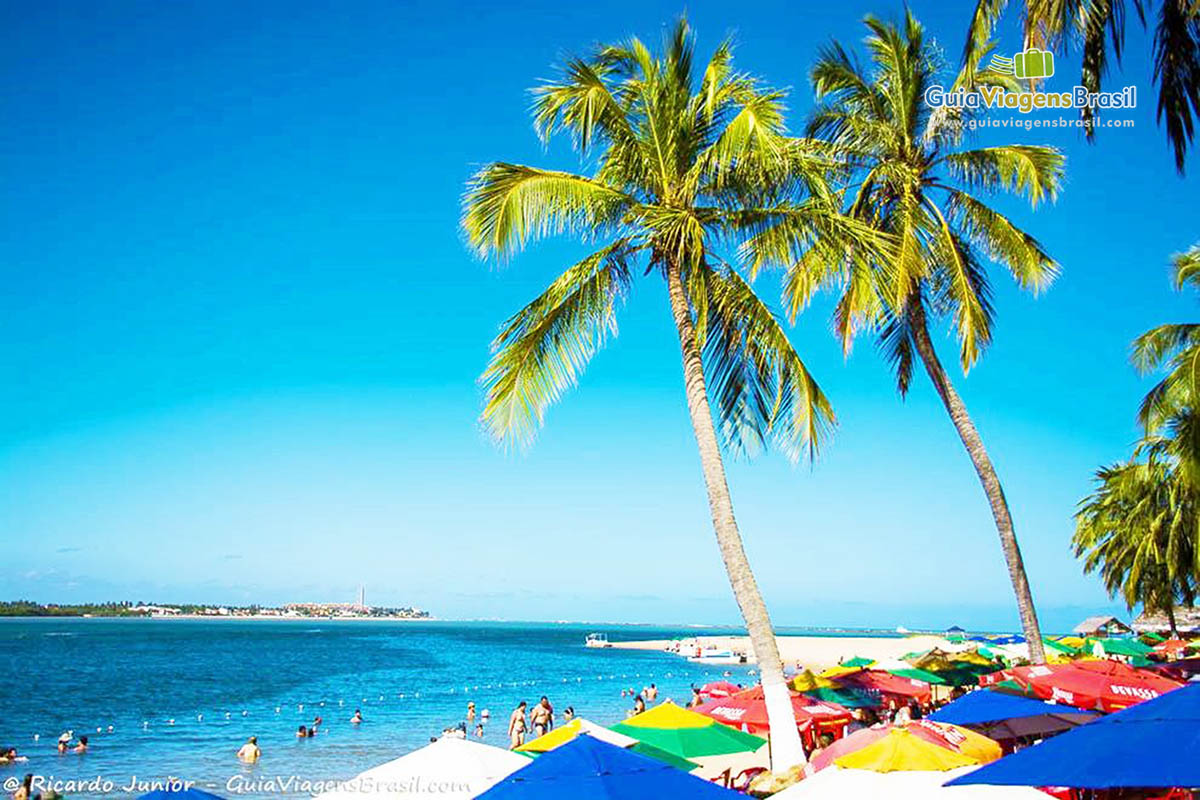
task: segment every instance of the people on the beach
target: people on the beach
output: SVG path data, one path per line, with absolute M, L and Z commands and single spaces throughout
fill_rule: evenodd
M 575 714 L 574 710 L 572 706 L 569 706 L 564 709 L 563 718 L 564 722 L 570 722 L 574 718 Z
M 81 754 L 88 752 L 88 737 L 85 735 L 79 737 L 79 740 L 73 750 L 73 752 Z
M 703 704 L 704 701 L 699 688 L 694 686 L 691 688 L 692 696 L 688 704 L 688 708 L 694 708 Z
M 658 695 L 658 690 L 655 683 L 651 683 L 644 693 L 646 700 L 652 702 L 656 700 Z
M 468 702 L 466 717 L 468 723 L 474 722 L 476 715 L 475 703 L 472 701 Z
M 641 695 L 640 694 L 635 697 L 633 708 L 628 716 L 635 716 L 642 713 L 646 710 L 646 705 Z
M 511 714 L 508 729 L 508 733 L 510 740 L 510 749 L 515 749 L 524 743 L 526 728 L 526 718 L 525 716 L 527 705 L 526 701 L 521 701 Z
M 360 709 L 356 709 L 350 720 L 351 724 L 361 724 L 364 720 Z
M 484 727 L 481 723 L 475 726 L 475 736 L 478 738 L 483 738 L 484 734 Z
M 251 736 L 243 746 L 237 751 L 237 758 L 244 763 L 255 763 L 261 758 L 261 752 L 257 744 L 257 736 Z
M 539 737 L 546 734 L 552 727 L 553 711 L 546 696 L 542 696 L 530 713 L 530 719 L 535 737 Z

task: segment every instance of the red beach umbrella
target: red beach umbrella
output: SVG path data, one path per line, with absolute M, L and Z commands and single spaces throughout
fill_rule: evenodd
M 700 694 L 714 698 L 726 698 L 743 691 L 743 687 L 734 684 L 727 681 L 717 681 L 705 684 L 700 689 Z
M 769 732 L 769 723 L 762 687 L 757 686 L 726 698 L 712 700 L 692 710 L 710 717 L 717 721 L 754 734 L 763 735 Z M 835 739 L 840 737 L 853 717 L 849 710 L 835 703 L 814 701 L 799 694 L 792 694 L 791 701 L 799 730 L 811 746 L 817 734 L 832 733 Z
M 897 676 L 881 670 L 864 670 L 834 678 L 840 685 L 853 686 L 883 694 L 915 699 L 919 702 L 928 702 L 931 698 L 931 684 L 916 679 Z
M 1114 661 L 1083 661 L 1057 665 L 1041 665 L 1011 668 L 1012 677 L 1019 684 L 1026 687 L 1042 699 L 1063 703 L 1084 709 L 1113 712 L 1159 696 L 1184 684 L 1152 672 Z

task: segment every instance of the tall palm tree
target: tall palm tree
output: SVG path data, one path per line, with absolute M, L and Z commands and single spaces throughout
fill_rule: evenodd
M 871 264 L 804 257 L 793 260 L 773 231 L 756 236 L 747 244 L 753 264 L 787 263 L 786 304 L 794 316 L 820 287 L 832 286 L 840 292 L 833 322 L 847 352 L 857 332 L 874 330 L 895 372 L 900 395 L 908 393 L 915 359 L 920 359 L 974 465 L 992 512 L 1033 661 L 1045 661 L 1039 625 L 1007 501 L 995 469 L 968 411 L 941 363 L 930 334 L 930 321 L 949 320 L 959 339 L 960 363 L 966 373 L 992 338 L 993 318 L 985 259 L 1004 266 L 1021 287 L 1037 291 L 1056 275 L 1057 265 L 1034 238 L 982 200 L 975 191 L 1006 191 L 1026 196 L 1032 204 L 1055 196 L 1063 176 L 1064 157 L 1054 148 L 1018 145 L 963 149 L 967 110 L 931 110 L 923 101 L 924 89 L 934 83 L 940 66 L 935 49 L 925 41 L 922 27 L 910 12 L 901 26 L 867 16 L 869 69 L 835 41 L 822 50 L 810 74 L 818 102 L 809 125 L 809 135 L 825 140 L 854 176 L 847 190 L 848 214 L 893 236 L 897 244 L 890 258 Z M 964 71 L 954 84 L 963 87 L 982 78 Z
M 682 20 L 667 38 L 660 56 L 635 38 L 568 61 L 557 79 L 534 89 L 534 127 L 545 140 L 560 132 L 570 135 L 591 168 L 585 175 L 501 162 L 486 165 L 471 180 L 464 202 L 463 228 L 474 251 L 482 257 L 507 257 L 534 237 L 567 232 L 605 244 L 560 275 L 547 290 L 508 320 L 493 344 L 493 357 L 482 379 L 487 398 L 481 421 L 499 441 L 530 441 L 549 406 L 568 388 L 615 327 L 616 312 L 638 272 L 664 279 L 681 355 L 686 396 L 719 549 L 759 665 L 773 736 L 773 756 L 777 769 L 801 762 L 803 756 L 770 619 L 743 548 L 724 469 L 717 426 L 729 447 L 749 452 L 770 441 L 795 456 L 813 454 L 833 421 L 831 406 L 790 343 L 781 324 L 725 256 L 755 232 L 782 231 L 812 258 L 843 258 L 853 236 L 864 243 L 857 251 L 870 255 L 876 236 L 870 228 L 840 215 L 827 181 L 831 166 L 817 146 L 786 134 L 782 93 L 735 69 L 728 41 L 697 71 L 693 65 L 693 35 Z
M 1168 141 L 1172 145 L 1177 170 L 1183 174 L 1186 154 L 1194 135 L 1194 116 L 1200 116 L 1200 4 L 1194 0 L 1158 0 L 1159 5 L 1153 39 L 1154 79 L 1158 87 L 1157 117 L 1165 125 Z M 1025 0 L 1021 5 L 1024 46 L 1052 49 L 1064 54 L 1077 48 L 1082 54 L 1080 84 L 1090 92 L 1099 92 L 1112 57 L 1119 63 L 1122 58 L 1127 10 L 1124 0 Z M 964 64 L 972 67 L 980 63 L 994 29 L 1008 6 L 1008 0 L 976 0 L 963 56 Z M 1152 4 L 1149 0 L 1133 0 L 1132 5 L 1143 27 Z M 1088 140 L 1095 136 L 1095 111 L 1087 107 L 1083 112 Z
M 1178 634 L 1174 609 L 1179 603 L 1193 604 L 1200 572 L 1200 547 L 1196 547 L 1200 528 L 1195 487 L 1181 477 L 1171 458 L 1150 452 L 1144 461 L 1136 460 L 1097 471 L 1098 489 L 1080 505 L 1073 540 L 1076 556 L 1084 558 L 1084 572 L 1098 571 L 1111 596 L 1121 595 L 1130 610 L 1140 602 L 1148 613 L 1163 612 L 1167 617 L 1172 634 Z
M 1158 326 L 1139 336 L 1133 343 L 1132 361 L 1141 373 L 1146 374 L 1165 366 L 1168 372 L 1148 393 L 1139 408 L 1138 420 L 1148 436 L 1154 435 L 1186 409 L 1200 408 L 1200 323 L 1173 323 Z M 1172 257 L 1173 282 L 1177 291 L 1188 286 L 1200 290 L 1200 243 Z M 1189 441 L 1191 460 L 1200 464 L 1200 445 Z M 1181 457 L 1189 454 L 1176 452 Z

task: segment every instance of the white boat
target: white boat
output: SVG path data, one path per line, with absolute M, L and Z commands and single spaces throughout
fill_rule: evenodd
M 693 663 L 725 665 L 734 665 L 746 663 L 746 656 L 735 653 L 729 649 L 705 648 L 688 657 L 688 661 Z
M 585 642 L 585 646 L 589 648 L 607 648 L 612 646 L 608 640 L 606 634 L 602 633 L 592 633 L 587 636 Z

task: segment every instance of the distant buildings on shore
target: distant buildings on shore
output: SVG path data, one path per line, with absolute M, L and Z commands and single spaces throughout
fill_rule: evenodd
M 67 605 L 34 603 L 30 601 L 0 601 L 0 617 L 137 617 L 164 618 L 187 617 L 240 618 L 365 618 L 426 619 L 430 617 L 429 612 L 413 607 L 377 607 L 365 605 L 365 589 L 360 587 L 356 603 L 296 602 L 273 608 L 258 605 L 242 606 L 221 606 L 194 604 L 156 604 L 123 602 L 117 603 Z

